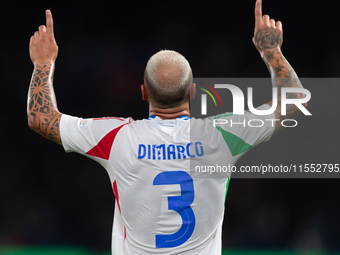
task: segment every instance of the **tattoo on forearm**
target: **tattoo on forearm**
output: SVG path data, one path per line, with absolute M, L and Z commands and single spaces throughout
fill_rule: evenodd
M 61 117 L 61 113 L 58 111 L 53 86 L 53 81 L 54 65 L 50 63 L 44 64 L 36 64 L 29 90 L 28 103 L 28 122 L 31 128 L 38 133 L 47 138 L 61 145 L 59 125 Z
M 287 112 L 285 116 L 281 116 L 281 88 L 284 87 L 302 87 L 302 86 L 298 78 L 293 69 L 278 49 L 272 49 L 274 50 L 269 50 L 265 52 L 264 57 L 265 62 L 267 62 L 271 73 L 273 85 L 279 88 L 278 91 L 278 106 L 275 112 L 280 115 L 280 120 L 288 119 L 292 119 L 297 117 L 299 113 L 298 108 L 294 105 L 287 105 Z M 289 98 L 297 98 L 299 94 L 295 93 L 290 93 L 286 95 Z
M 280 48 L 282 44 L 282 35 L 279 30 L 272 28 L 266 28 L 268 29 L 263 29 L 257 32 L 255 36 L 255 45 L 261 53 L 263 59 L 269 70 L 271 74 L 273 86 L 278 87 L 278 105 L 276 110 L 276 114 L 280 116 L 280 121 L 287 119 L 294 119 L 298 116 L 300 112 L 295 105 L 287 105 L 286 113 L 285 117 L 281 115 L 281 87 L 302 87 L 298 77 L 293 69 L 288 62 L 284 57 L 281 52 Z M 290 93 L 286 95 L 288 98 L 292 98 L 305 97 L 297 93 Z M 282 128 L 281 127 L 280 123 L 278 123 L 278 129 Z

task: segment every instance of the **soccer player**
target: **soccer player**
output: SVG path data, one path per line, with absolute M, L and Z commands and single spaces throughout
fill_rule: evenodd
M 230 172 L 218 178 L 205 178 L 204 174 L 193 171 L 193 166 L 232 165 L 248 150 L 263 141 L 269 140 L 271 136 L 281 128 L 280 121 L 273 125 L 270 121 L 260 128 L 239 128 L 235 130 L 229 127 L 219 126 L 213 127 L 211 118 L 202 120 L 190 118 L 189 99 L 195 95 L 195 86 L 190 65 L 182 55 L 174 51 L 161 51 L 152 56 L 145 67 L 144 83 L 141 87 L 142 99 L 149 101 L 149 118 L 141 120 L 114 117 L 104 118 L 84 119 L 63 114 L 58 111 L 53 86 L 54 66 L 58 51 L 53 31 L 53 22 L 51 12 L 46 10 L 46 26 L 41 25 L 30 40 L 30 56 L 34 66 L 34 70 L 29 90 L 27 111 L 30 128 L 47 138 L 63 146 L 67 152 L 78 152 L 100 163 L 108 172 L 116 199 L 112 237 L 112 254 L 199 254 L 206 255 L 221 254 L 221 234 L 224 211 L 225 194 L 230 177 Z M 261 13 L 261 0 L 257 0 L 255 10 L 255 28 L 253 42 L 270 71 L 274 87 L 302 87 L 293 69 L 281 53 L 282 37 L 282 24 Z M 300 113 L 296 105 L 289 105 L 285 116 L 281 115 L 280 106 L 271 116 L 255 116 L 263 119 L 293 119 Z M 217 117 L 240 122 L 252 119 L 255 115 L 249 112 L 242 115 L 222 114 Z M 270 108 L 273 103 L 269 102 L 257 108 L 264 110 Z M 301 93 L 290 93 L 288 97 L 303 98 Z M 278 98 L 279 106 L 281 99 L 280 92 Z

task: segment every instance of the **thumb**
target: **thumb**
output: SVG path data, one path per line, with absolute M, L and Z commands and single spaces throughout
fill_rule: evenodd
M 36 45 L 34 45 L 35 39 L 33 35 L 32 35 L 30 39 L 29 46 L 31 48 L 34 46 Z

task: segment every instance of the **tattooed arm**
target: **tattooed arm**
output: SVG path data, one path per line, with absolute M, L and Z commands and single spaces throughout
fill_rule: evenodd
M 271 74 L 273 87 L 278 87 L 278 104 L 275 113 L 275 118 L 279 120 L 276 124 L 274 133 L 278 131 L 282 128 L 281 121 L 287 119 L 294 119 L 301 113 L 296 105 L 287 105 L 286 115 L 281 115 L 281 87 L 290 87 L 303 88 L 298 77 L 294 70 L 282 54 L 281 49 L 283 38 L 282 22 L 278 21 L 276 22 L 267 15 L 262 15 L 262 5 L 261 0 L 257 0 L 255 10 L 255 28 L 253 42 L 260 53 L 263 60 L 267 66 Z M 303 98 L 306 96 L 301 93 L 287 93 L 287 98 Z M 306 107 L 308 103 L 304 103 L 303 106 Z M 272 102 L 267 103 L 271 106 Z
M 46 12 L 46 27 L 42 24 L 32 37 L 31 36 L 29 49 L 31 59 L 35 67 L 29 89 L 27 108 L 28 124 L 31 129 L 45 137 L 59 144 L 63 144 L 61 142 L 59 126 L 61 117 L 62 114 L 58 111 L 53 85 L 54 64 L 58 53 L 58 47 L 55 40 L 53 30 L 53 22 L 51 13 L 48 9 Z

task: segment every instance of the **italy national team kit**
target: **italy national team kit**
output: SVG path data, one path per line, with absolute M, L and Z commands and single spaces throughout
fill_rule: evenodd
M 205 170 L 210 167 L 233 166 L 242 155 L 260 142 L 269 140 L 274 130 L 273 123 L 264 120 L 275 119 L 274 115 L 260 116 L 248 112 L 243 115 L 223 114 L 205 119 L 198 119 L 182 116 L 176 119 L 163 120 L 155 116 L 135 121 L 130 118 L 104 118 L 84 119 L 62 114 L 60 127 L 62 143 L 66 152 L 76 152 L 87 156 L 100 163 L 108 173 L 116 200 L 112 238 L 112 255 L 156 254 L 221 255 L 221 237 L 225 198 L 230 177 L 230 172 L 210 173 Z M 240 124 L 232 126 L 225 123 L 246 123 L 252 119 L 263 119 L 263 126 L 258 128 Z M 269 105 L 263 105 L 257 109 L 269 109 Z M 226 121 L 213 121 L 217 119 Z

